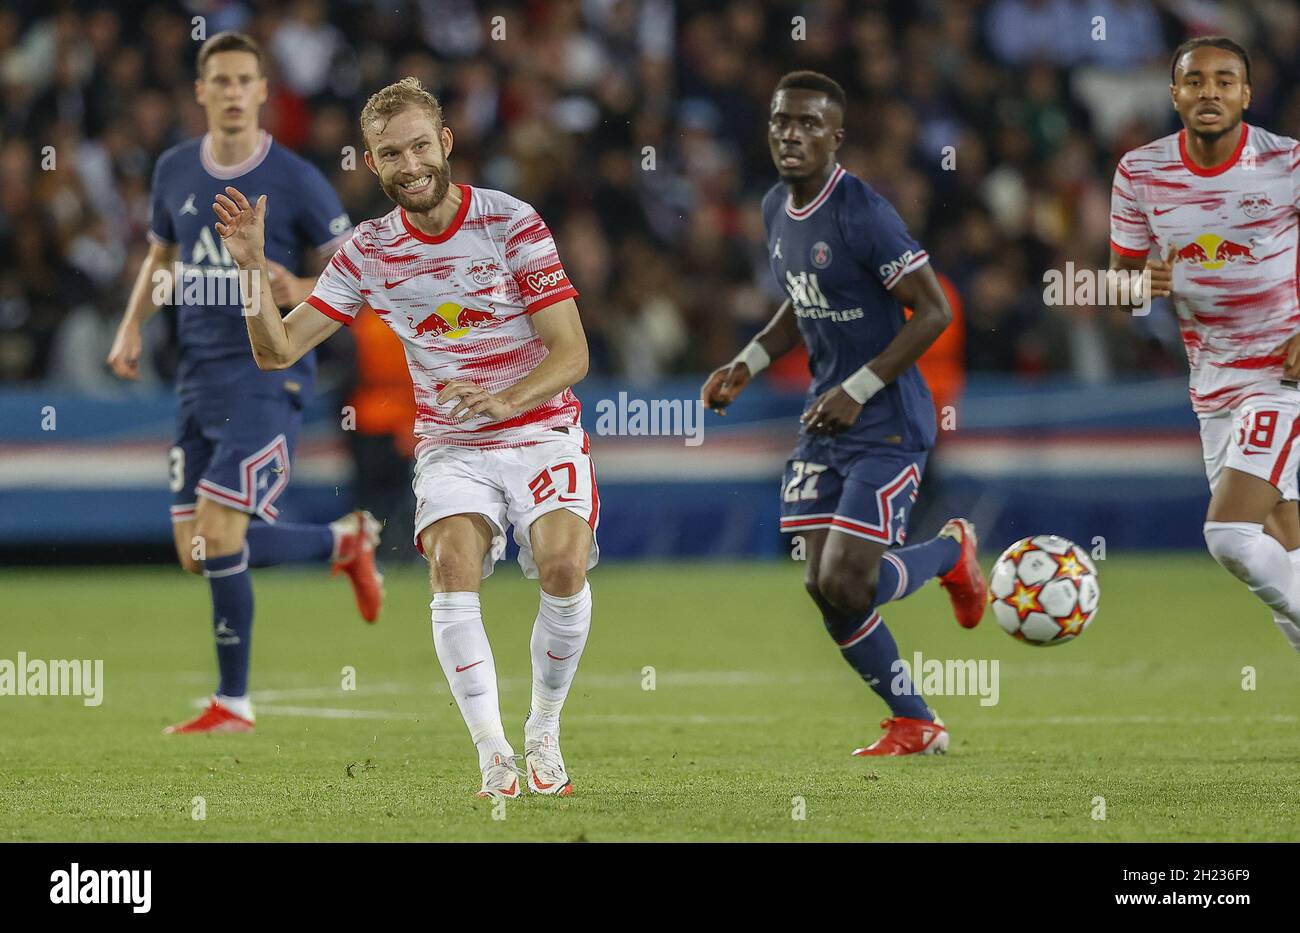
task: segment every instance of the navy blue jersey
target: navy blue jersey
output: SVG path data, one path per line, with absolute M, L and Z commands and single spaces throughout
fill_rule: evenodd
M 153 175 L 149 237 L 155 243 L 177 247 L 176 261 L 181 269 L 177 298 L 180 359 L 177 380 L 181 394 L 245 385 L 252 380 L 262 392 L 274 388 L 270 383 L 288 384 L 291 390 L 307 395 L 315 374 L 315 354 L 309 352 L 293 368 L 277 373 L 261 373 L 252 358 L 245 322 L 242 318 L 236 267 L 215 229 L 216 217 L 211 208 L 217 194 L 233 184 L 253 203 L 263 194 L 268 196 L 265 237 L 265 255 L 300 276 L 307 274 L 307 264 L 313 249 L 331 251 L 350 235 L 351 224 L 334 190 L 315 166 L 274 142 L 264 130 L 257 151 L 240 165 L 222 167 L 213 160 L 207 135 L 171 148 L 158 159 Z
M 839 384 L 884 350 L 906 323 L 902 307 L 889 291 L 902 277 L 928 262 L 927 254 L 910 235 L 895 209 L 869 186 L 837 165 L 822 192 L 801 210 L 792 208 L 785 184 L 777 184 L 764 196 L 762 207 L 772 271 L 791 300 L 801 336 L 808 349 L 812 379 L 804 410 L 824 392 Z M 884 443 L 909 450 L 928 450 L 934 443 L 936 426 L 932 397 L 918 369 L 913 365 L 869 400 L 854 425 L 832 442 L 842 453 Z

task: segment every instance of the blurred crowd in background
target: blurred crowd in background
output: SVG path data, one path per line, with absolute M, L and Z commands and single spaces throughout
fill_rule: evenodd
M 1068 373 L 1092 382 L 1139 372 L 1177 372 L 1186 366 L 1171 316 L 1161 309 L 1144 320 L 1088 308 L 1045 308 L 1042 275 L 1047 268 L 1106 267 L 1111 174 L 1122 152 L 1178 128 L 1168 97 L 1170 51 L 1186 37 L 1210 32 L 1232 35 L 1252 52 L 1253 101 L 1247 120 L 1286 135 L 1300 135 L 1300 10 L 1292 0 L 878 0 L 672 2 L 668 0 L 322 0 L 114 4 L 5 0 L 0 27 L 0 383 L 50 382 L 93 391 L 113 387 L 103 361 L 144 253 L 151 168 L 164 149 L 206 131 L 194 94 L 195 16 L 204 17 L 205 36 L 227 28 L 247 31 L 264 44 L 272 93 L 261 120 L 278 141 L 304 154 L 333 180 L 354 222 L 391 209 L 360 157 L 357 114 L 370 92 L 404 75 L 415 75 L 439 96 L 456 139 L 452 180 L 503 189 L 534 204 L 551 226 L 574 282 L 592 347 L 592 372 L 643 384 L 666 374 L 703 372 L 727 359 L 765 322 L 782 298 L 768 268 L 759 202 L 776 178 L 766 145 L 766 114 L 773 85 L 789 69 L 814 68 L 839 79 L 850 97 L 841 162 L 891 199 L 964 304 L 965 364 L 971 372 Z M 169 378 L 166 327 L 147 368 L 155 381 Z

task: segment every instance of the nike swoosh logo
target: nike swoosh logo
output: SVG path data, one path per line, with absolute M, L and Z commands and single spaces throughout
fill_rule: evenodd
M 1177 206 L 1168 208 L 1162 210 L 1157 208 L 1152 210 L 1154 215 L 1159 216 L 1170 212 L 1177 209 Z
M 532 775 L 535 786 L 540 790 L 547 790 L 554 786 L 554 782 L 549 784 L 541 782 L 534 767 L 532 770 Z
M 394 281 L 390 281 L 385 278 L 384 285 L 385 289 L 391 289 L 425 273 L 418 273 L 417 275 L 410 276 Z
M 463 672 L 472 668 L 484 662 L 485 658 L 465 666 L 456 666 L 455 670 L 458 673 Z
M 568 656 L 562 657 L 558 657 L 551 653 L 549 649 L 546 652 L 548 657 L 554 660 L 561 661 L 567 660 L 577 654 L 576 650 Z
M 586 499 L 579 497 L 569 497 L 559 496 L 556 501 L 564 503 L 585 503 Z

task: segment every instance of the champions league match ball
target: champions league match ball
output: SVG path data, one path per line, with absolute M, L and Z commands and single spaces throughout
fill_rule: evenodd
M 1056 645 L 1072 640 L 1085 631 L 1096 614 L 1100 592 L 1095 565 L 1086 552 L 1074 542 L 1056 535 L 1037 535 L 1020 540 L 1003 552 L 994 565 L 989 581 L 989 597 L 993 613 L 1001 628 L 1018 640 L 1036 646 Z

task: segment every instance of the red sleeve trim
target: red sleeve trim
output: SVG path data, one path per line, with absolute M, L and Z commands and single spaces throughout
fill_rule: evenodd
M 1136 258 L 1146 257 L 1149 253 L 1149 249 L 1137 250 L 1123 247 L 1110 240 L 1110 246 L 1111 250 L 1119 255 Z
M 306 303 L 310 305 L 328 317 L 349 326 L 353 323 L 353 318 L 335 309 L 327 303 L 313 294 L 306 299 Z
M 525 313 L 531 315 L 563 300 L 571 298 L 576 298 L 579 294 L 576 288 L 570 287 L 563 291 L 541 299 L 533 303 L 526 306 Z

